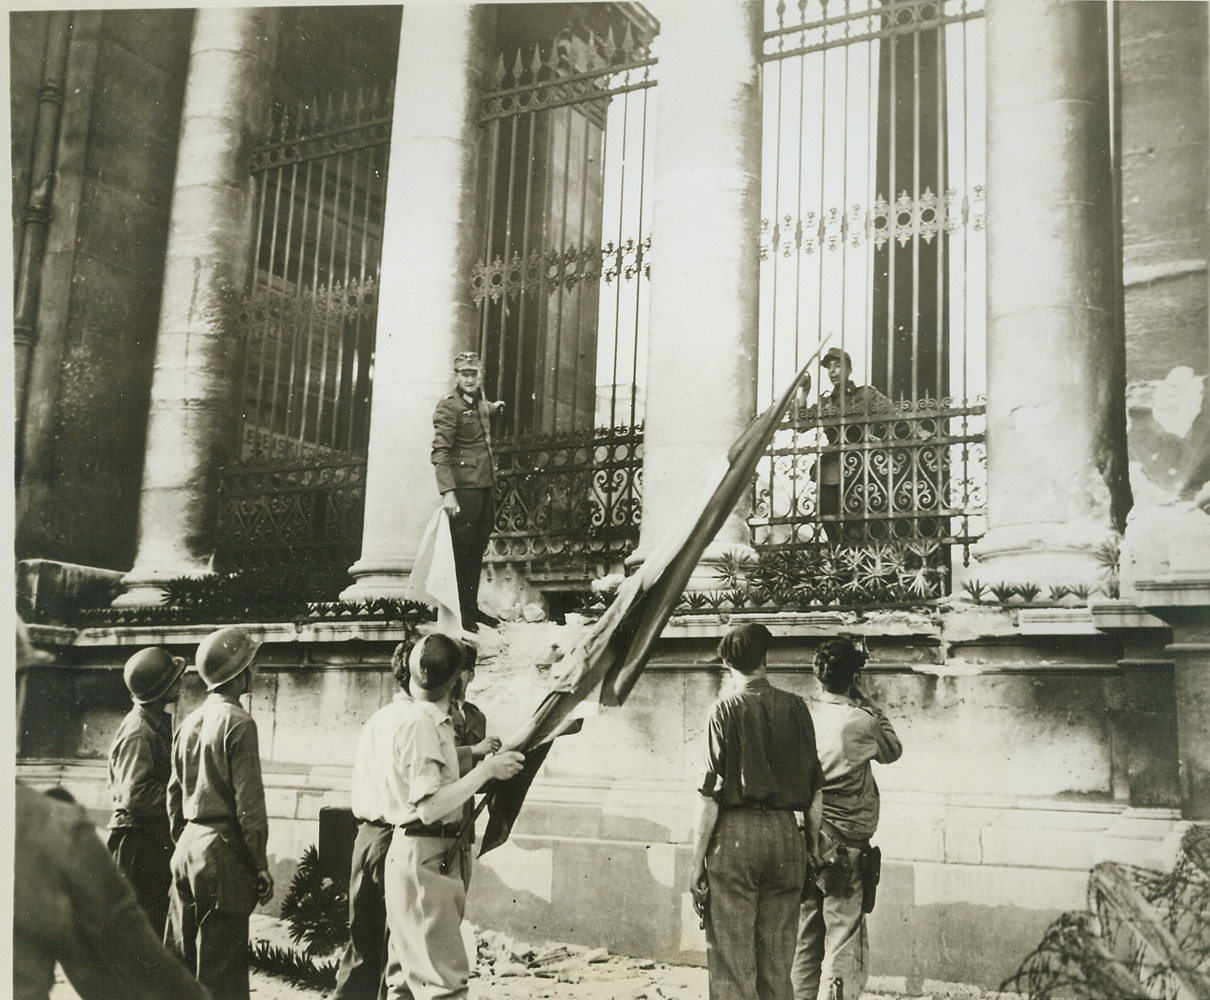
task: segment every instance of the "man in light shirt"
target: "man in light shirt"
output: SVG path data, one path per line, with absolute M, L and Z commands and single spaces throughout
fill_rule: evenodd
M 823 642 L 815 658 L 815 671 L 824 690 L 809 703 L 824 780 L 820 851 L 826 865 L 814 885 L 809 886 L 801 906 L 798 940 L 792 972 L 795 1000 L 857 1000 L 868 978 L 870 954 L 865 915 L 872 907 L 880 852 L 869 843 L 879 823 L 880 799 L 870 762 L 893 763 L 902 755 L 902 744 L 886 716 L 856 685 L 867 654 L 846 639 Z
M 465 652 L 460 642 L 437 632 L 421 639 L 409 656 L 411 702 L 402 708 L 388 755 L 380 759 L 383 800 L 390 804 L 385 820 L 395 826 L 387 852 L 383 878 L 388 930 L 387 996 L 423 1000 L 466 998 L 470 966 L 460 932 L 466 897 L 458 851 L 454 851 L 447 870 L 441 868 L 455 844 L 464 804 L 490 780 L 506 780 L 520 772 L 524 758 L 520 752 L 507 751 L 488 756 L 461 777 L 450 710 L 451 693 L 459 678 Z
M 415 639 L 397 644 L 391 659 L 392 674 L 399 688 L 391 702 L 373 714 L 363 729 L 357 747 L 351 784 L 351 808 L 360 822 L 353 849 L 349 890 L 349 940 L 341 959 L 332 1000 L 376 1000 L 382 986 L 386 957 L 386 913 L 383 889 L 383 870 L 394 827 L 386 817 L 398 804 L 392 798 L 394 788 L 383 762 L 393 760 L 393 739 L 405 707 L 410 704 L 408 657 Z

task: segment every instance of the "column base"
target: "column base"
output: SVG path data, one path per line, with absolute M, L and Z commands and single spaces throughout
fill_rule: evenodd
M 166 584 L 170 581 L 181 578 L 201 578 L 215 575 L 211 565 L 190 563 L 159 569 L 143 569 L 137 566 L 121 578 L 121 584 L 126 590 L 112 601 L 111 607 L 118 608 L 152 607 L 162 605 L 167 595 Z
M 971 550 L 979 565 L 979 570 L 972 570 L 969 575 L 980 575 L 985 582 L 1003 582 L 1011 584 L 1033 583 L 1042 586 L 1057 584 L 1092 583 L 1103 578 L 1105 567 L 1102 555 L 1104 548 L 1115 544 L 1117 536 L 1110 528 L 1094 523 L 1076 524 L 1055 522 L 1015 525 L 993 528 Z
M 374 561 L 360 560 L 349 568 L 349 573 L 356 581 L 340 593 L 339 601 L 353 603 L 384 598 L 406 600 L 413 599 L 408 586 L 414 560 L 402 560 L 395 561 Z

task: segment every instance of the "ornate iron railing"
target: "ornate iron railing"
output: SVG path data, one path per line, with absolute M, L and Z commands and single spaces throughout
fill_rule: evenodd
M 224 469 L 219 496 L 217 567 L 223 572 L 260 567 L 293 565 L 314 570 L 346 570 L 360 555 L 365 494 L 365 459 L 314 457 L 307 461 L 264 462 L 252 461 Z
M 755 547 L 801 546 L 824 543 L 854 546 L 921 541 L 966 547 L 983 533 L 986 503 L 985 417 L 982 400 L 965 405 L 948 400 L 921 399 L 918 403 L 887 404 L 885 411 L 846 417 L 829 406 L 809 415 L 793 417 L 777 434 L 758 471 L 751 522 Z
M 599 428 L 591 435 L 565 435 L 540 438 L 518 438 L 499 442 L 496 450 L 498 462 L 496 524 L 489 561 L 558 564 L 620 563 L 637 545 L 641 510 L 642 427 Z

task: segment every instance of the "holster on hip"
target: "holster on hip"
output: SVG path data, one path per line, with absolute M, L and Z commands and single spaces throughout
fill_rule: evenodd
M 815 874 L 814 881 L 817 888 L 824 896 L 851 896 L 854 867 L 860 856 L 856 850 L 840 844 L 834 844 L 825 852 L 822 866 Z
M 868 850 L 861 852 L 858 858 L 858 865 L 861 876 L 863 897 L 862 902 L 862 912 L 867 914 L 873 911 L 876 900 L 877 887 L 880 881 L 882 859 L 880 847 L 871 846 Z

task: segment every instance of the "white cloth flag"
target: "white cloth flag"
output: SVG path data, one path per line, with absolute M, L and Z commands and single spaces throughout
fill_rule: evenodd
M 426 526 L 406 589 L 406 597 L 437 608 L 437 631 L 456 637 L 462 635 L 461 615 L 449 517 L 442 508 L 438 508 Z

